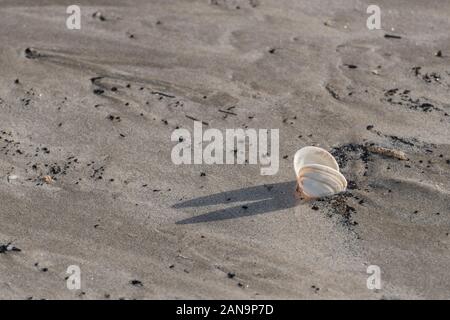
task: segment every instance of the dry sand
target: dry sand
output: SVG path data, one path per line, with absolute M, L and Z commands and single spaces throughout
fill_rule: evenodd
M 366 27 L 368 1 L 230 0 L 76 1 L 82 11 L 82 30 L 68 30 L 65 25 L 68 1 L 32 0 L 2 0 L 0 6 L 0 242 L 22 250 L 0 252 L 0 297 L 8 299 L 228 298 L 387 299 L 450 298 L 450 103 L 450 26 L 448 1 L 378 1 L 382 14 L 382 30 L 369 31 Z M 172 165 L 170 135 L 176 127 L 192 129 L 194 123 L 188 116 L 207 122 L 210 128 L 280 128 L 280 170 L 275 176 L 260 176 L 258 165 Z M 350 183 L 348 193 L 308 203 L 295 199 L 292 158 L 297 148 L 311 144 L 333 151 Z M 71 291 L 66 288 L 66 268 L 71 265 L 81 266 L 82 290 Z M 377 264 L 382 270 L 382 290 L 368 290 L 366 267 Z M 370 144 L 404 152 L 409 161 L 377 153 Z M 231 108 L 236 115 L 227 115 L 217 110 Z M 401 39 L 385 38 L 385 34 L 401 35 Z M 50 176 L 53 181 L 43 184 L 43 176 Z M 104 19 L 91 16 L 100 10 Z

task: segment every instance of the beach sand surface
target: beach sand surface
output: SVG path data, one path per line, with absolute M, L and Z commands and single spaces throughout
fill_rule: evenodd
M 450 1 L 380 1 L 382 30 L 369 30 L 366 26 L 368 1 L 230 0 L 76 1 L 81 8 L 81 30 L 66 29 L 68 0 L 1 0 L 0 13 L 0 245 L 12 244 L 0 256 L 0 297 L 4 299 L 408 299 L 450 299 L 450 96 Z M 280 168 L 275 176 L 260 175 L 261 165 L 173 165 L 171 133 L 178 127 L 193 131 L 194 119 L 205 122 L 204 129 L 280 129 Z M 292 162 L 296 150 L 307 145 L 321 146 L 335 155 L 349 183 L 348 192 L 313 202 L 295 198 L 296 183 Z M 67 268 L 72 265 L 81 267 L 81 290 L 67 289 Z M 369 265 L 380 266 L 382 289 L 368 290 L 367 283 Z M 374 152 L 373 145 L 405 152 L 407 161 Z

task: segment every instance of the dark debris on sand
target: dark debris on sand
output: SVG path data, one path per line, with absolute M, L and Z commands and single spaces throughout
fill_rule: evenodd
M 397 35 L 389 34 L 385 34 L 384 36 L 385 38 L 396 39 L 402 39 L 402 37 Z
M 142 281 L 134 279 L 130 281 L 130 284 L 137 287 L 143 287 L 143 285 Z
M 16 247 L 10 242 L 10 243 L 0 245 L 0 254 L 6 254 L 8 252 L 21 252 L 22 250 L 20 248 Z
M 340 97 L 335 88 L 329 84 L 328 83 L 325 87 L 325 88 L 334 99 L 339 100 L 340 100 Z
M 441 109 L 437 107 L 432 103 L 425 98 L 412 98 L 410 90 L 400 90 L 398 87 L 393 89 L 389 89 L 384 92 L 384 97 L 381 101 L 386 101 L 392 105 L 397 105 L 404 106 L 412 110 L 417 110 L 425 112 L 437 111 L 441 111 Z
M 37 50 L 36 50 L 32 48 L 26 48 L 24 52 L 26 58 L 29 59 L 36 59 L 42 56 L 41 55 Z
M 103 12 L 97 11 L 93 13 L 92 16 L 95 19 L 97 19 L 101 21 L 106 21 L 106 19 L 102 13 Z
M 367 147 L 361 144 L 352 143 L 348 143 L 332 149 L 331 153 L 335 158 L 341 168 L 345 168 L 348 162 L 348 161 L 361 159 L 365 163 L 369 162 L 370 153 L 367 149 Z
M 354 231 L 354 227 L 359 224 L 354 220 L 353 216 L 356 212 L 356 209 L 348 204 L 348 199 L 351 198 L 359 199 L 350 192 L 346 191 L 341 193 L 319 199 L 315 201 L 313 207 L 318 208 L 312 210 L 325 209 L 328 217 L 338 217 L 340 224 L 352 231 Z
M 416 66 L 411 69 L 414 73 L 415 77 L 422 79 L 425 82 L 429 84 L 436 84 L 440 85 L 444 83 L 444 78 L 441 74 L 436 71 L 423 73 L 422 71 L 422 67 L 418 66 Z M 441 54 L 440 58 L 441 56 L 442 58 L 442 52 Z M 435 55 L 439 57 L 437 54 Z

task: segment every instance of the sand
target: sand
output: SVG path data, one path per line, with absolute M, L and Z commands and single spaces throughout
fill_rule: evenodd
M 450 3 L 443 1 L 378 1 L 382 15 L 382 31 L 366 29 L 368 1 L 231 0 L 77 1 L 82 13 L 81 31 L 66 29 L 66 8 L 72 1 L 44 1 L 2 0 L 0 10 L 0 245 L 12 244 L 0 254 L 0 297 L 6 299 L 409 299 L 450 299 L 450 107 L 449 98 L 450 76 Z M 206 122 L 209 128 L 255 128 L 280 129 L 280 170 L 275 176 L 261 176 L 259 165 L 173 165 L 171 134 L 177 127 L 193 129 L 193 118 Z M 296 198 L 292 157 L 298 149 L 311 144 L 334 153 L 350 186 L 345 194 L 309 202 Z M 81 268 L 81 290 L 69 290 L 66 285 L 67 268 L 73 264 Z M 381 268 L 382 289 L 369 290 L 366 284 L 370 264 Z M 408 161 L 375 151 L 380 147 L 404 153 Z M 232 115 L 218 110 L 232 110 Z

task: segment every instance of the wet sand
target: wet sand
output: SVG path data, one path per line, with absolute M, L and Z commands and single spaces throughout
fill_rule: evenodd
M 368 1 L 235 0 L 79 1 L 82 17 L 81 30 L 68 30 L 65 25 L 67 1 L 2 1 L 0 10 L 0 246 L 0 297 L 6 299 L 356 299 L 448 299 L 450 295 L 450 106 L 449 97 L 450 77 L 449 4 L 444 1 L 380 1 L 383 30 L 369 31 L 366 27 Z M 193 129 L 193 118 L 206 122 L 205 128 L 263 128 L 280 130 L 280 170 L 275 176 L 261 176 L 259 165 L 173 165 L 171 134 L 177 128 Z M 316 145 L 333 152 L 350 184 L 346 193 L 308 203 L 294 197 L 295 179 L 291 160 L 299 147 Z M 381 267 L 382 289 L 370 291 L 366 285 L 368 265 Z M 67 267 L 78 264 L 82 278 L 81 290 L 66 289 Z M 371 146 L 379 146 L 404 152 L 408 160 L 377 154 Z M 230 115 L 219 110 L 233 110 Z

